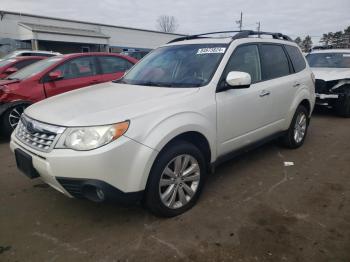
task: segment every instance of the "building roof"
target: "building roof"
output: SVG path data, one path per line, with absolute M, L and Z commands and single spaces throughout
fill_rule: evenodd
M 89 37 L 106 38 L 110 38 L 110 37 L 103 34 L 103 33 L 91 30 L 63 27 L 51 26 L 39 24 L 26 23 L 20 22 L 19 25 L 24 27 L 34 32 L 48 33 L 55 34 L 62 34 L 66 35 L 83 36 Z
M 100 23 L 96 23 L 84 21 L 69 19 L 53 17 L 44 16 L 32 14 L 18 12 L 14 12 L 10 11 L 0 10 L 0 15 L 1 21 L 3 16 L 3 15 L 8 14 L 22 16 L 26 16 L 38 18 L 51 19 L 61 21 L 71 22 L 87 24 L 100 26 L 104 26 L 117 28 L 130 30 L 134 30 L 148 32 L 171 35 L 180 36 L 184 36 L 184 34 L 180 34 L 163 32 L 154 30 L 145 29 L 128 27 L 120 26 L 113 25 Z

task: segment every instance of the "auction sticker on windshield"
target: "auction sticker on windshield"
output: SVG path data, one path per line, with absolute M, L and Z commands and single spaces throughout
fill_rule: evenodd
M 198 49 L 197 54 L 197 55 L 200 54 L 207 54 L 224 53 L 226 49 L 227 48 L 219 47 L 215 47 L 213 48 L 202 48 Z

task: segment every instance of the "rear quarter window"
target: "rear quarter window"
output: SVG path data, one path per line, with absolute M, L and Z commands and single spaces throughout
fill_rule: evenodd
M 305 60 L 303 56 L 297 47 L 286 45 L 285 47 L 288 54 L 291 60 L 294 70 L 296 73 L 301 71 L 306 68 L 306 64 Z

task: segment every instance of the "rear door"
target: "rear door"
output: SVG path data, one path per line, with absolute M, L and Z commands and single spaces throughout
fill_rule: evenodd
M 53 96 L 62 93 L 84 87 L 102 82 L 101 77 L 98 73 L 97 66 L 96 57 L 92 56 L 84 56 L 82 57 L 74 58 L 65 62 L 51 71 L 60 71 L 62 75 L 62 79 L 51 81 L 46 77 L 45 85 L 45 89 L 47 97 Z
M 297 83 L 295 77 L 291 76 L 293 69 L 283 45 L 277 44 L 269 43 L 260 45 L 260 52 L 262 68 L 262 79 L 268 86 L 270 101 L 270 105 L 269 114 L 266 116 L 270 124 L 275 124 L 277 129 L 278 126 L 283 124 L 283 121 L 287 115 L 291 103 L 295 96 L 295 86 Z
M 101 76 L 103 82 L 105 82 L 115 80 L 121 78 L 127 70 L 128 70 L 134 65 L 126 59 L 122 58 L 123 57 L 111 56 L 97 56 L 100 66 L 102 75 Z

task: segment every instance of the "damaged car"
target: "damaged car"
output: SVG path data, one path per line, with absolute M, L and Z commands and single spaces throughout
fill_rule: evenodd
M 350 117 L 350 49 L 330 49 L 326 50 L 316 50 L 306 56 L 308 62 L 315 76 L 316 80 L 315 86 L 316 90 L 316 104 L 322 106 L 326 106 L 334 109 L 337 114 L 344 117 Z

